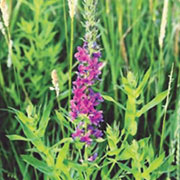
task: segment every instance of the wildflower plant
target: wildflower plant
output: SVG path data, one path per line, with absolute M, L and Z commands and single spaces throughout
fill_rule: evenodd
M 84 2 L 85 16 L 84 14 L 85 23 L 84 23 L 86 31 L 84 42 L 83 46 L 77 48 L 78 52 L 75 54 L 75 58 L 79 61 L 77 76 L 76 80 L 73 83 L 73 92 L 74 96 L 70 103 L 71 103 L 71 111 L 70 113 L 71 119 L 74 123 L 76 127 L 75 131 L 72 135 L 73 139 L 77 140 L 78 138 L 81 142 L 85 142 L 86 145 L 90 145 L 93 143 L 94 139 L 102 137 L 103 134 L 101 130 L 99 130 L 100 123 L 103 121 L 103 113 L 101 110 L 97 110 L 96 107 L 104 100 L 99 92 L 94 92 L 93 87 L 99 80 L 99 76 L 101 73 L 102 62 L 99 62 L 99 58 L 101 57 L 101 53 L 98 45 L 97 44 L 97 31 L 96 27 L 97 27 L 95 19 L 96 19 L 96 7 L 97 1 L 85 0 Z M 95 160 L 97 154 L 93 154 L 88 160 Z
M 142 180 L 180 179 L 180 99 L 179 92 L 180 68 L 178 60 L 179 54 L 179 30 L 171 26 L 170 20 L 174 18 L 173 12 L 179 4 L 178 0 L 167 4 L 168 0 L 162 2 L 150 0 L 148 2 L 139 0 L 127 1 L 116 0 L 112 1 L 85 0 L 81 1 L 73 0 L 54 1 L 37 0 L 28 1 L 22 0 L 0 0 L 0 42 L 1 49 L 0 54 L 0 110 L 7 109 L 0 114 L 1 123 L 0 130 L 0 179 L 21 179 L 30 180 L 34 179 L 57 180 Z M 8 52 L 12 58 L 13 69 L 6 67 Z M 170 74 L 171 61 L 177 62 L 172 69 Z M 102 49 L 99 47 L 103 47 L 103 56 L 101 56 Z M 74 47 L 77 47 L 77 52 L 74 52 Z M 70 16 L 65 17 L 68 11 Z M 159 62 L 164 66 L 158 66 Z M 78 46 L 81 42 L 83 46 Z
M 86 42 L 83 47 L 78 47 L 78 51 L 75 55 L 76 58 L 81 62 L 78 67 L 78 73 L 76 81 L 73 82 L 73 92 L 74 96 L 72 100 L 71 101 L 71 110 L 70 114 L 73 121 L 79 118 L 83 120 L 84 118 L 84 122 L 82 121 L 78 122 L 79 124 L 75 134 L 73 134 L 73 137 L 80 137 L 80 140 L 84 142 L 84 141 L 88 144 L 90 144 L 92 140 L 91 141 L 90 135 L 94 135 L 97 138 L 102 136 L 102 132 L 95 127 L 98 127 L 103 120 L 103 116 L 101 111 L 96 110 L 95 107 L 100 104 L 103 100 L 102 95 L 101 97 L 100 93 L 95 93 L 92 88 L 92 87 L 98 79 L 100 74 L 101 74 L 100 68 L 103 64 L 98 62 L 98 58 L 100 57 L 100 52 L 92 54 L 92 58 L 88 53 L 88 50 L 86 44 Z M 84 131 L 82 127 L 83 127 L 87 128 L 86 129 L 85 133 Z

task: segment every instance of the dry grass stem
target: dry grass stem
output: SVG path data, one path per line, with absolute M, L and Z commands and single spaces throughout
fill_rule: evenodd
M 163 12 L 161 22 L 160 32 L 159 39 L 159 45 L 161 49 L 163 46 L 163 40 L 165 36 L 165 31 L 167 22 L 168 8 L 168 2 L 170 1 L 166 0 L 164 2 Z

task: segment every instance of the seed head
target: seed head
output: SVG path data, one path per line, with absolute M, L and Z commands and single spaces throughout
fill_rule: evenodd
M 166 25 L 167 23 L 168 7 L 168 0 L 165 0 L 164 3 L 163 11 L 161 23 L 160 33 L 159 40 L 159 45 L 161 49 L 163 46 L 163 40 L 165 36 Z
M 0 8 L 2 13 L 2 17 L 5 25 L 7 28 L 9 25 L 9 17 L 8 6 L 6 0 L 1 0 L 0 4 Z
M 51 75 L 53 87 L 50 87 L 50 90 L 55 90 L 56 91 L 56 95 L 58 98 L 59 94 L 59 81 L 57 73 L 58 72 L 54 69 L 51 73 Z
M 52 82 L 53 86 L 56 86 L 58 82 L 58 78 L 57 71 L 54 69 L 51 73 Z
M 77 4 L 78 1 L 76 0 L 68 0 L 69 12 L 71 18 L 74 18 L 75 12 L 76 12 Z

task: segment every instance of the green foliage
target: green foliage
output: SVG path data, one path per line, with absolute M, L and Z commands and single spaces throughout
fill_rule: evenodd
M 58 180 L 74 179 L 87 180 L 105 179 L 139 180 L 180 179 L 180 115 L 180 98 L 179 94 L 180 76 L 179 49 L 179 19 L 180 5 L 178 0 L 168 1 L 167 24 L 165 28 L 165 36 L 163 42 L 163 47 L 160 48 L 158 42 L 164 1 L 152 0 L 147 1 L 139 0 L 117 1 L 103 0 L 97 1 L 97 9 L 93 0 L 79 1 L 73 21 L 69 18 L 67 1 L 53 0 L 49 1 L 41 0 L 13 0 L 7 0 L 10 14 L 10 26 L 6 30 L 5 36 L 0 29 L 0 118 L 1 122 L 0 131 L 0 179 L 22 179 L 29 180 L 33 179 Z M 72 95 L 71 82 L 78 66 L 73 59 L 76 47 L 82 43 L 81 39 L 84 35 L 86 30 L 87 39 L 92 43 L 96 39 L 102 50 L 102 61 L 107 63 L 102 69 L 101 82 L 96 90 L 102 94 L 104 99 L 103 105 L 99 108 L 103 109 L 103 116 L 105 121 L 102 125 L 103 137 L 95 140 L 91 146 L 87 146 L 78 139 L 74 139 L 70 136 L 80 121 L 90 121 L 83 115 L 76 121 L 71 122 L 68 109 L 70 105 L 68 99 Z M 54 68 L 58 72 L 60 95 L 56 98 L 55 93 L 49 89 L 52 85 L 51 80 L 51 72 Z M 13 42 L 12 53 L 12 66 L 8 69 L 7 64 L 9 50 L 8 43 L 11 38 Z M 168 87 L 168 77 L 172 63 L 174 63 L 174 69 L 171 74 Z M 88 160 L 95 153 L 99 154 L 93 162 Z M 0 22 L 2 21 L 1 12 L 0 13 Z M 81 6 L 86 5 L 86 10 Z M 165 98 L 166 102 L 164 107 Z
M 163 100 L 165 99 L 168 93 L 167 89 L 166 91 L 163 92 L 158 94 L 155 98 L 145 105 L 144 105 L 142 109 L 141 109 L 137 112 L 136 116 L 139 117 L 150 109 L 157 105 L 158 104 Z
M 156 97 L 145 105 L 139 110 L 136 109 L 136 105 L 138 101 L 137 99 L 143 91 L 144 87 L 145 87 L 146 83 L 150 76 L 151 69 L 149 69 L 144 76 L 142 81 L 137 88 L 136 85 L 137 87 L 137 82 L 132 72 L 129 71 L 127 77 L 128 78 L 122 77 L 122 82 L 124 86 L 125 93 L 126 93 L 128 97 L 126 105 L 125 122 L 125 129 L 127 129 L 128 133 L 132 135 L 133 137 L 137 132 L 137 124 L 136 117 L 139 117 L 150 109 L 157 105 L 158 104 L 163 100 L 164 100 L 168 93 L 168 91 L 165 91 L 156 95 Z
M 31 156 L 27 155 L 23 155 L 21 156 L 24 161 L 33 166 L 37 169 L 45 174 L 49 175 L 50 176 L 54 175 L 53 174 L 53 168 L 48 167 L 47 164 Z
M 111 97 L 106 95 L 101 96 L 106 100 L 112 102 L 118 106 L 120 108 L 124 110 L 126 110 L 126 108 L 121 104 L 116 101 Z
M 12 141 L 16 140 L 23 141 L 30 141 L 28 139 L 23 137 L 24 136 L 16 135 L 7 135 L 8 138 Z

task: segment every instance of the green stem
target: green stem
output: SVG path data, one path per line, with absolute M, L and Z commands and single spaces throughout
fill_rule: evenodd
M 56 96 L 56 99 L 59 111 L 61 111 L 61 103 L 59 97 Z
M 160 49 L 159 62 L 158 69 L 159 67 L 158 72 L 158 81 L 157 90 L 157 94 L 161 92 L 162 90 L 162 89 L 164 82 L 164 65 L 163 54 L 163 50 L 161 47 Z M 154 145 L 155 145 L 158 132 L 159 126 L 160 128 L 161 117 L 162 107 L 162 103 L 159 103 L 157 107 L 156 116 L 157 117 L 156 120 L 154 128 L 155 133 L 154 136 Z
M 68 35 L 67 25 L 66 12 L 66 7 L 65 0 L 63 0 L 63 11 L 64 19 L 64 23 L 65 27 L 64 25 L 65 29 L 65 33 L 66 43 L 66 51 L 68 52 L 68 48 L 69 50 L 68 45 L 69 40 Z M 68 57 L 68 53 L 67 54 Z
M 177 88 L 179 88 L 180 86 L 180 64 L 178 67 L 178 71 L 177 84 Z
M 14 17 L 12 18 L 11 19 L 10 27 L 10 29 L 11 33 L 13 30 L 18 16 L 20 7 L 22 3 L 22 0 L 18 0 L 16 4 L 15 8 L 13 8 L 13 14 L 11 14 L 11 17 Z M 12 5 L 12 0 L 11 2 L 11 7 Z
M 117 64 L 115 59 L 115 49 L 114 40 L 114 36 L 113 32 L 114 30 L 113 28 L 114 24 L 112 23 L 113 21 L 110 15 L 108 19 L 109 31 L 110 29 L 109 35 L 110 33 L 111 47 L 112 45 L 111 53 L 114 54 L 114 56 L 111 56 L 110 61 L 111 64 L 110 64 L 112 76 L 113 88 L 114 93 L 114 97 L 115 101 L 119 102 L 118 101 L 118 93 L 116 85 L 117 83 L 117 73 L 115 68 Z M 118 118 L 118 109 L 116 105 L 114 103 L 114 108 L 115 120 L 119 119 Z
M 116 163 L 114 161 L 111 165 L 111 166 L 106 176 L 107 177 L 108 177 L 113 168 Z
M 72 85 L 72 68 L 73 54 L 73 45 L 74 41 L 73 37 L 74 31 L 74 18 L 71 18 L 71 30 L 70 45 L 70 57 L 69 61 L 70 59 L 69 66 L 69 111 L 70 109 L 70 104 L 72 87 L 71 83 Z
M 5 82 L 2 69 L 1 65 L 2 61 L 0 63 L 0 86 L 3 88 L 1 90 L 3 96 L 2 96 L 4 100 L 4 101 L 7 105 L 8 103 L 6 96 L 7 97 L 6 95 L 5 88 L 2 87 L 6 87 L 5 86 Z
M 164 108 L 165 110 L 163 120 L 162 130 L 160 144 L 160 149 L 159 153 L 161 154 L 163 149 L 163 143 L 165 131 L 165 129 L 166 125 L 165 127 L 166 119 L 167 110 L 169 102 L 169 98 L 171 87 L 172 80 L 173 70 L 174 65 L 173 63 L 171 70 L 170 76 L 169 77 L 168 92 L 166 100 L 166 103 Z

